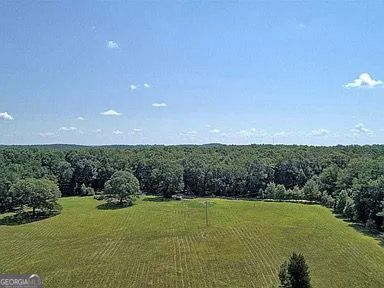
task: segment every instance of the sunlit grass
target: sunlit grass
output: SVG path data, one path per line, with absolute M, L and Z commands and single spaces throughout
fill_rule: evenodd
M 275 287 L 278 282 L 278 270 L 282 261 L 294 250 L 303 253 L 310 267 L 314 287 L 384 287 L 384 248 L 374 239 L 358 232 L 347 223 L 334 217 L 325 207 L 298 204 L 224 200 L 210 198 L 208 207 L 209 227 L 205 226 L 205 199 L 177 201 L 156 201 L 152 198 L 141 199 L 134 206 L 122 209 L 110 210 L 97 208 L 102 202 L 87 197 L 83 198 L 64 198 L 60 200 L 64 210 L 59 216 L 19 226 L 0 226 L 0 273 L 42 273 L 45 287 L 248 287 Z

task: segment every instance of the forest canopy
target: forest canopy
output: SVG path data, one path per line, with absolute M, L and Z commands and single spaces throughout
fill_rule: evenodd
M 303 199 L 320 202 L 351 219 L 365 223 L 370 227 L 380 228 L 382 226 L 384 193 L 384 145 L 364 146 L 340 146 L 328 147 L 269 145 L 230 146 L 222 145 L 186 146 L 124 146 L 92 147 L 58 145 L 34 147 L 0 147 L 0 212 L 10 211 L 15 208 L 15 185 L 22 179 L 47 179 L 56 183 L 62 196 L 86 195 L 103 192 L 105 185 L 117 171 L 126 171 L 139 180 L 139 188 L 142 193 L 170 197 L 176 193 L 185 193 L 195 196 L 246 197 L 276 199 Z

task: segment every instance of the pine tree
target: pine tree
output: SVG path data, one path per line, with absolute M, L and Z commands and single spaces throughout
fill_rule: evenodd
M 291 256 L 289 260 L 284 262 L 280 268 L 279 277 L 281 283 L 279 287 L 282 288 L 311 288 L 309 270 L 304 257 L 302 254 L 298 254 L 294 252 Z

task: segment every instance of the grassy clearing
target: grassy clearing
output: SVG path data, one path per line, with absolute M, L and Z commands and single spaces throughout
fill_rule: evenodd
M 310 267 L 314 287 L 384 287 L 384 249 L 376 240 L 358 232 L 347 223 L 334 217 L 327 209 L 318 206 L 284 203 L 274 203 L 212 199 L 209 209 L 209 227 L 205 227 L 205 207 L 202 199 L 158 202 L 150 198 L 140 200 L 132 207 L 114 210 L 98 209 L 99 201 L 87 198 L 64 198 L 59 201 L 63 207 L 62 214 L 42 221 L 16 226 L 0 225 L 0 273 L 42 273 L 46 287 L 252 287 L 276 287 L 279 264 L 294 250 L 303 252 Z

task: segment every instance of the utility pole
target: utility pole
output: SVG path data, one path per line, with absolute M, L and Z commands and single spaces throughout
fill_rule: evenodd
M 208 226 L 208 201 L 205 201 L 206 215 L 205 214 L 206 218 L 205 216 L 206 220 L 205 218 L 206 222 L 206 226 Z

